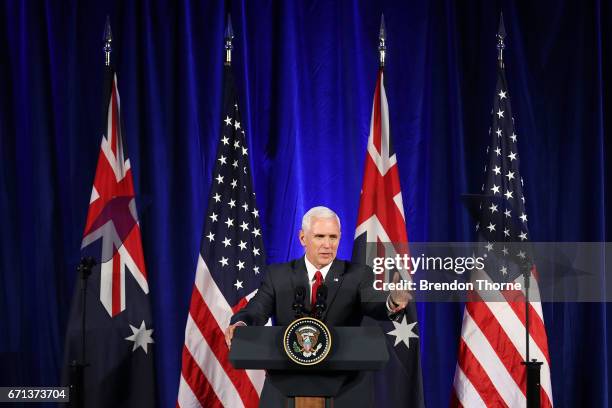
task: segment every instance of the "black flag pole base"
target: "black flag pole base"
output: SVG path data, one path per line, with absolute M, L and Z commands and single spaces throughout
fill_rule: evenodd
M 83 308 L 82 307 L 81 336 L 81 357 L 80 361 L 73 360 L 70 364 L 69 408 L 84 408 L 84 369 L 88 366 L 86 354 L 86 324 L 87 286 L 88 280 L 92 272 L 92 268 L 96 265 L 96 261 L 91 257 L 82 258 L 77 268 L 81 280 L 81 293 Z
M 535 358 L 530 361 L 524 361 L 520 364 L 526 366 L 527 372 L 527 408 L 540 408 L 540 392 L 541 388 L 540 379 L 540 369 L 543 363 L 536 360 Z
M 69 402 L 67 406 L 71 408 L 84 408 L 84 395 L 83 391 L 84 387 L 84 369 L 89 365 L 86 363 L 72 361 L 70 364 L 70 373 L 69 396 Z

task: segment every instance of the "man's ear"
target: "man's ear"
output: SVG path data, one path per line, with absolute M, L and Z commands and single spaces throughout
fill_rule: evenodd
M 305 246 L 305 234 L 303 230 L 300 230 L 299 233 L 299 239 L 302 246 Z

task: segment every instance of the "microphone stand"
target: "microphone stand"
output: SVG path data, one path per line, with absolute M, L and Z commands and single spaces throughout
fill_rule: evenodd
M 318 288 L 316 296 L 317 298 L 314 308 L 314 318 L 321 320 L 326 307 L 327 291 L 327 287 L 324 283 Z
M 86 361 L 86 323 L 87 287 L 88 279 L 92 272 L 92 268 L 96 265 L 96 261 L 90 257 L 86 257 L 81 260 L 77 268 L 81 281 L 81 295 L 83 308 L 82 310 L 81 333 L 81 352 L 80 361 L 73 360 L 70 365 L 70 380 L 69 391 L 70 399 L 69 406 L 73 408 L 84 408 L 84 368 L 89 365 Z
M 294 302 L 292 308 L 294 311 L 294 319 L 298 319 L 302 317 L 303 317 L 304 305 L 305 290 L 304 288 L 300 286 L 295 289 Z
M 524 283 L 525 291 L 525 326 L 526 348 L 525 360 L 521 364 L 526 366 L 527 374 L 527 408 L 540 408 L 540 391 L 541 387 L 540 380 L 540 369 L 543 364 L 535 359 L 530 359 L 530 307 L 529 294 L 531 270 L 533 266 L 531 259 L 527 259 L 521 267 L 523 268 Z

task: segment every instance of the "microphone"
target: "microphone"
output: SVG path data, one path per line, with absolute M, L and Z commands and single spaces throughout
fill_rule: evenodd
M 326 308 L 326 303 L 328 292 L 327 285 L 323 284 L 318 287 L 316 297 L 316 303 L 314 307 L 314 317 L 320 320 Z
M 295 315 L 295 319 L 297 319 L 303 317 L 304 302 L 305 296 L 305 290 L 303 286 L 299 286 L 295 288 L 294 298 L 294 302 L 292 306 L 293 311 L 294 309 Z

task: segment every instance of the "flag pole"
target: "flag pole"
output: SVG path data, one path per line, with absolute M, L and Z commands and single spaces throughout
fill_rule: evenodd
M 525 366 L 527 371 L 527 408 L 539 408 L 541 400 L 540 395 L 541 388 L 540 381 L 540 368 L 543 363 L 530 358 L 530 300 L 529 296 L 530 288 L 530 277 L 533 266 L 533 261 L 529 255 L 520 266 L 523 272 L 525 295 L 525 347 L 525 360 L 521 364 Z M 499 69 L 504 70 L 503 52 L 505 48 L 505 42 L 506 32 L 503 19 L 503 13 L 500 13 L 500 21 L 497 36 L 497 41 L 498 61 Z
M 382 70 L 385 64 L 386 50 L 386 32 L 384 18 L 384 12 L 381 16 L 381 20 L 379 34 L 379 44 L 378 48 L 379 54 L 379 66 Z

